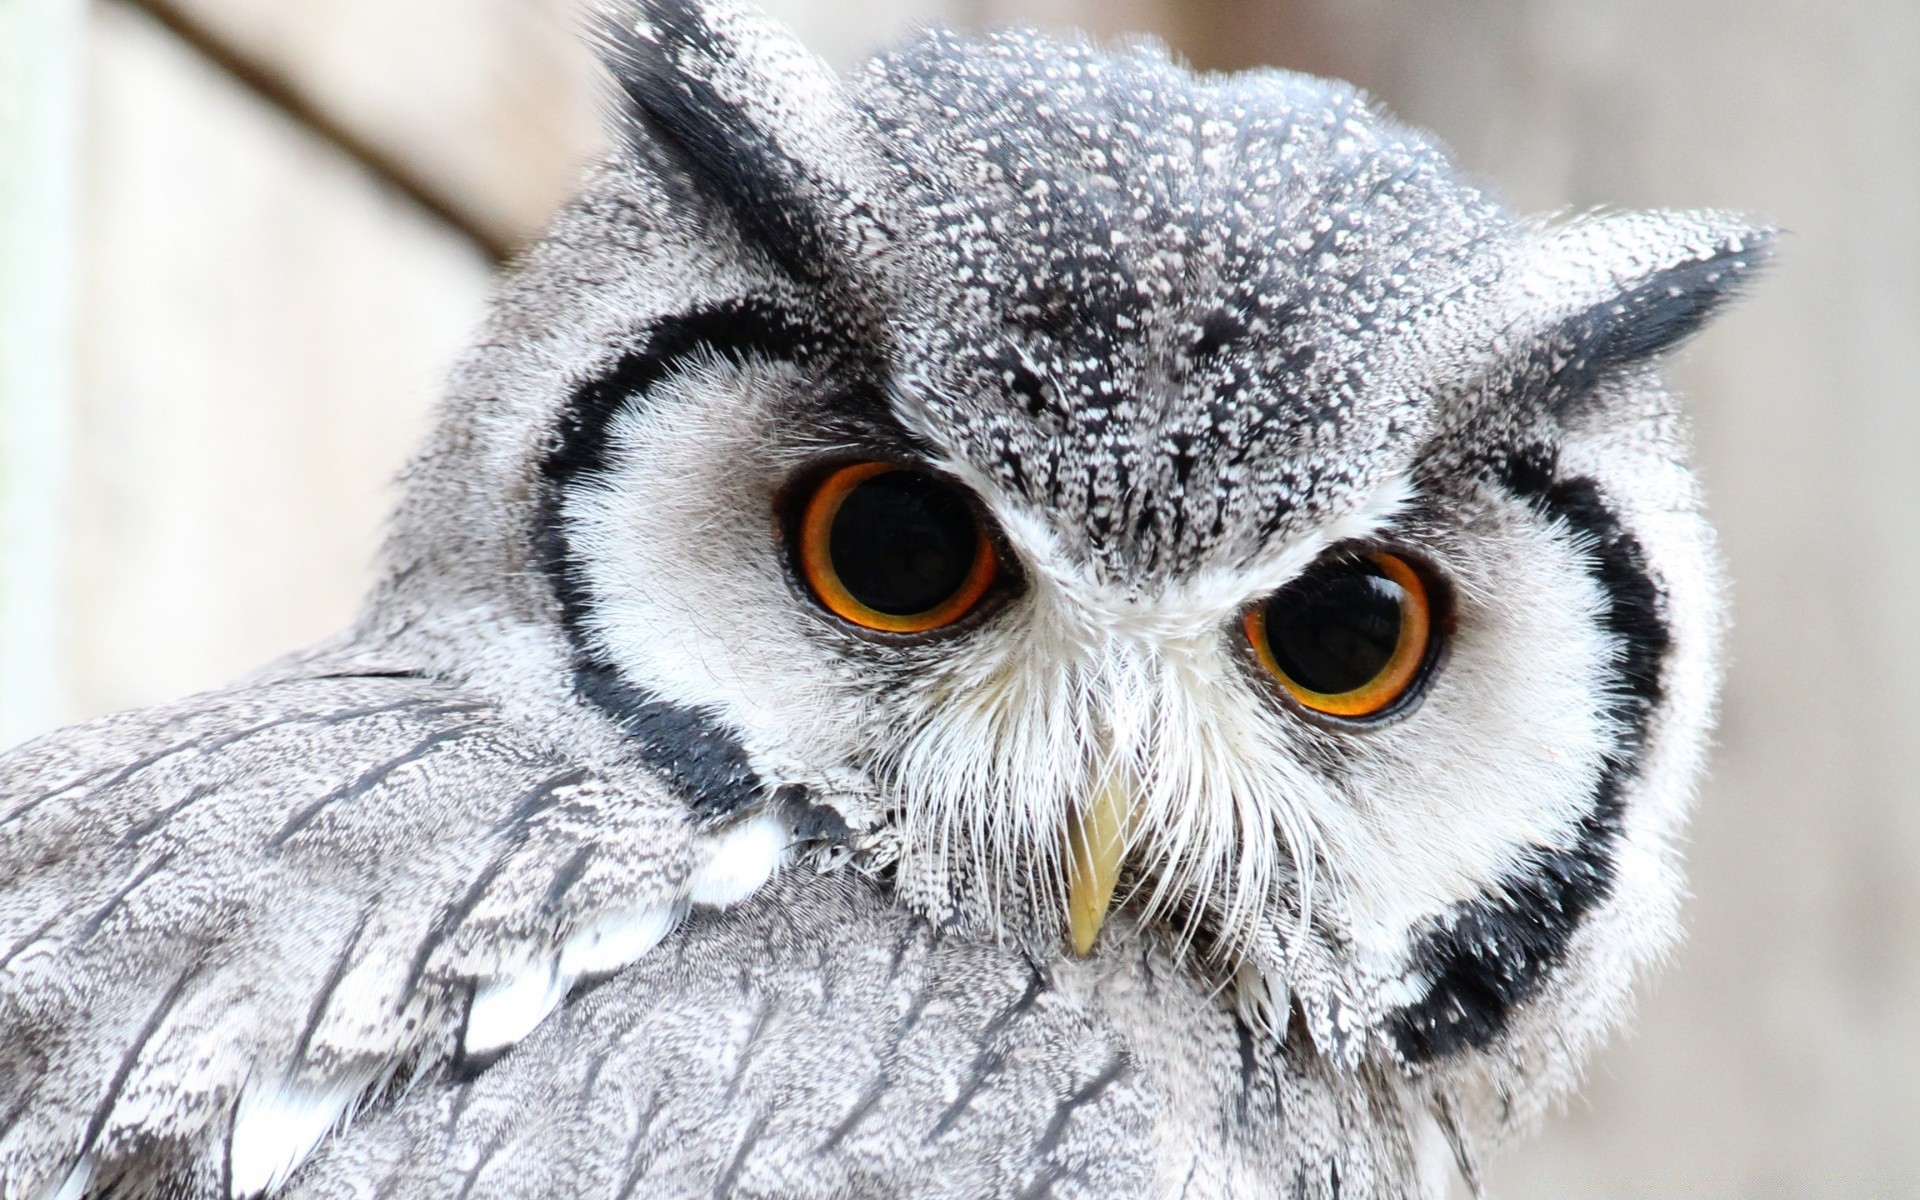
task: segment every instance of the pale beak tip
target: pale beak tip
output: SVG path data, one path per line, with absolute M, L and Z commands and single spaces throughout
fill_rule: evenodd
M 1104 921 L 1104 913 L 1094 913 L 1076 908 L 1069 916 L 1069 941 L 1074 954 L 1080 957 L 1087 957 L 1092 950 Z
M 1091 953 L 1109 912 L 1120 866 L 1120 852 L 1111 846 L 1106 852 L 1088 857 L 1077 855 L 1070 871 L 1067 904 L 1068 939 L 1074 953 L 1082 958 Z
M 1075 954 L 1083 957 L 1090 954 L 1109 911 L 1126 853 L 1128 831 L 1134 815 L 1130 794 L 1116 781 L 1111 781 L 1069 825 L 1067 871 L 1067 910 L 1069 942 Z

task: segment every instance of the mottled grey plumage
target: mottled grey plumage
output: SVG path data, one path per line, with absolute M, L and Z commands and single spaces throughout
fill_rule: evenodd
M 1678 835 L 1713 709 L 1720 606 L 1710 543 L 1657 357 L 1710 316 L 1764 252 L 1764 236 L 1720 215 L 1591 216 L 1555 228 L 1520 221 L 1456 176 L 1436 149 L 1343 86 L 1276 72 L 1197 78 L 1148 47 L 1113 53 L 1024 33 L 925 35 L 843 82 L 746 7 L 648 0 L 604 18 L 624 142 L 516 269 L 408 478 L 378 588 L 348 634 L 225 691 L 65 730 L 0 758 L 0 1196 L 1042 1196 L 1432 1195 L 1564 1091 L 1673 932 Z M 845 455 L 922 463 L 968 485 L 1000 530 L 1019 588 L 980 622 L 939 640 L 870 637 L 829 616 L 795 584 L 776 513 L 794 478 Z M 1445 661 L 1403 716 L 1364 727 L 1307 720 L 1251 677 L 1238 614 L 1346 542 L 1403 546 L 1433 564 L 1452 600 Z M 1117 909 L 1091 956 L 1063 947 L 1063 830 L 1116 778 L 1138 805 Z

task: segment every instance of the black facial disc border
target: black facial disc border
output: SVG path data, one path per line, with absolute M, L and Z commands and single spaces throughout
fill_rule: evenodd
M 563 514 L 564 499 L 578 484 L 609 471 L 609 432 L 616 414 L 643 402 L 649 390 L 690 359 L 716 356 L 740 363 L 752 358 L 801 362 L 822 353 L 822 338 L 786 311 L 762 301 L 745 300 L 661 319 L 606 371 L 577 385 L 563 412 L 553 443 L 540 464 L 541 489 L 534 533 L 534 556 L 559 605 L 561 622 L 574 655 L 574 693 L 613 719 L 627 735 L 640 760 L 661 775 L 700 820 L 718 820 L 761 801 L 766 786 L 751 767 L 744 744 L 714 714 L 702 708 L 672 703 L 631 682 L 588 638 L 585 627 L 592 604 L 585 565 L 569 541 Z
M 1608 601 L 1600 625 L 1614 640 L 1613 684 L 1603 714 L 1620 732 L 1603 757 L 1598 779 L 1570 847 L 1531 846 L 1521 866 L 1480 897 L 1460 904 L 1418 937 L 1411 966 L 1431 982 L 1423 998 L 1390 1014 L 1386 1030 L 1407 1062 L 1426 1063 L 1469 1048 L 1484 1049 L 1504 1031 L 1514 1009 L 1533 995 L 1562 961 L 1579 923 L 1613 893 L 1626 787 L 1637 775 L 1653 716 L 1662 698 L 1664 666 L 1672 638 L 1662 614 L 1663 599 L 1637 537 L 1626 530 L 1593 478 L 1557 478 L 1557 457 L 1550 451 L 1529 448 L 1508 458 L 1499 482 L 1545 518 L 1573 530 L 1591 554 L 1591 574 Z

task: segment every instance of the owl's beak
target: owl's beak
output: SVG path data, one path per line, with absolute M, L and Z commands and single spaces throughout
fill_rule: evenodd
M 1132 792 L 1124 771 L 1109 771 L 1088 805 L 1072 817 L 1068 833 L 1068 934 L 1074 953 L 1084 956 L 1090 953 L 1110 907 L 1127 846 L 1134 806 Z

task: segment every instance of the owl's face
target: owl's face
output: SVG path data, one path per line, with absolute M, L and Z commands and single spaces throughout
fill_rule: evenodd
M 893 879 L 901 898 L 939 920 L 1051 952 L 1118 953 L 1135 938 L 1183 946 L 1277 1036 L 1293 1024 L 1338 1068 L 1377 1059 L 1431 1073 L 1562 1076 L 1620 1005 L 1634 968 L 1669 942 L 1676 886 L 1672 851 L 1712 709 L 1719 598 L 1674 407 L 1648 366 L 1725 298 L 1757 252 L 1754 233 L 1717 216 L 1591 218 L 1554 231 L 1519 221 L 1454 176 L 1439 152 L 1343 87 L 1279 73 L 1197 79 L 1148 49 L 1115 56 L 1022 33 L 926 36 L 843 84 L 755 16 L 718 6 L 618 22 L 607 39 L 633 137 L 521 271 L 413 483 L 392 578 L 373 612 L 475 681 L 519 697 L 603 753 L 649 757 L 718 825 L 773 803 Z

